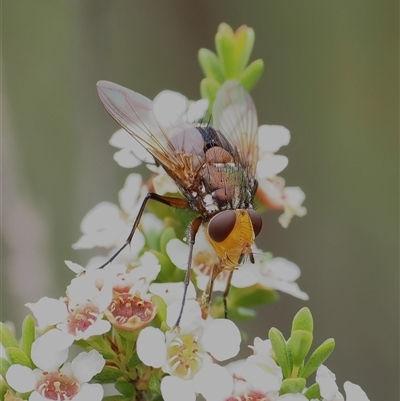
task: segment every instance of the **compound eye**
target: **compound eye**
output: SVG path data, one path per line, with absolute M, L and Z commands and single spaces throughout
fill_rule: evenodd
M 227 210 L 219 213 L 212 218 L 209 223 L 208 228 L 208 233 L 211 239 L 216 242 L 221 242 L 225 240 L 229 236 L 233 229 L 235 225 L 236 221 L 236 215 L 235 211 L 231 210 Z
M 257 237 L 261 231 L 263 224 L 262 218 L 261 217 L 259 213 L 252 209 L 249 209 L 248 211 L 253 227 L 253 229 L 255 237 Z

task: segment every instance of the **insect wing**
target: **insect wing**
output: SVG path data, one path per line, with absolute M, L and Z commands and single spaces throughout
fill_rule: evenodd
M 188 184 L 184 171 L 194 170 L 204 155 L 203 148 L 204 144 L 200 133 L 194 126 L 183 122 L 175 126 L 161 127 L 154 113 L 153 102 L 145 96 L 119 85 L 106 81 L 98 81 L 97 86 L 99 96 L 104 106 L 111 116 L 143 146 L 149 151 L 181 188 L 185 188 Z
M 258 123 L 256 109 L 253 100 L 249 94 L 238 81 L 231 80 L 225 82 L 219 90 L 213 108 L 213 124 L 215 128 L 221 132 L 236 149 L 238 153 L 240 163 L 247 172 L 249 178 L 254 178 L 258 159 L 258 139 L 257 135 Z

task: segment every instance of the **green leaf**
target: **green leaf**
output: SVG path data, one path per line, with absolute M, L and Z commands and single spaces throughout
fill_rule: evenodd
M 257 286 L 251 286 L 253 287 L 241 288 L 231 287 L 229 293 L 228 302 L 228 306 L 234 306 L 239 305 L 243 307 L 253 307 L 263 305 L 274 302 L 278 299 L 278 294 L 274 291 L 268 290 L 264 288 Z
M 322 343 L 312 354 L 302 369 L 300 369 L 299 376 L 300 377 L 306 378 L 316 371 L 321 364 L 327 359 L 332 352 L 335 346 L 335 339 L 331 338 Z
M 4 323 L 0 322 L 0 340 L 4 348 L 13 347 L 17 348 L 20 346 L 19 345 L 13 333 L 12 332 Z
M 107 396 L 102 398 L 102 401 L 132 401 L 132 399 L 130 398 L 128 398 L 122 395 L 113 395 L 111 396 Z
M 225 80 L 224 72 L 223 71 L 220 60 L 216 54 L 210 50 L 203 48 L 198 51 L 198 59 L 203 72 L 206 77 L 212 78 L 222 84 Z
M 156 306 L 157 306 L 157 315 L 161 322 L 165 322 L 166 320 L 167 306 L 165 302 L 160 296 L 154 295 L 151 298 L 152 303 Z
M 132 354 L 128 361 L 128 367 L 130 367 L 131 368 L 136 366 L 141 363 L 141 362 L 137 354 L 136 349 Z
M 105 366 L 101 372 L 95 375 L 93 379 L 98 382 L 101 383 L 115 383 L 117 379 L 121 378 L 124 374 L 119 368 L 110 366 Z
M 20 349 L 16 347 L 9 347 L 5 349 L 9 360 L 12 364 L 19 364 L 23 366 L 28 366 L 26 367 L 32 368 L 33 367 L 30 360 L 26 354 Z
M 31 362 L 32 365 L 33 363 L 31 357 L 31 351 L 32 345 L 36 338 L 36 335 L 35 322 L 32 316 L 28 315 L 24 320 L 23 322 L 22 329 L 21 348 L 22 350 L 27 356 Z
M 160 383 L 160 381 L 155 374 L 151 374 L 151 375 L 149 379 L 149 387 L 150 391 L 157 394 L 161 394 Z
M 0 358 L 0 376 L 5 377 L 8 369 L 11 365 L 11 364 L 8 360 L 4 358 Z
M 248 63 L 253 49 L 255 37 L 254 30 L 250 28 L 245 25 L 243 25 L 237 29 L 235 33 L 235 39 L 237 51 L 239 57 L 237 61 L 238 66 L 237 67 L 239 72 L 242 72 Z
M 174 229 L 171 227 L 166 227 L 162 232 L 160 236 L 159 243 L 159 248 L 161 253 L 166 254 L 166 249 L 168 242 L 172 239 L 176 238 L 176 234 Z
M 237 64 L 236 44 L 233 36 L 224 32 L 219 31 L 216 35 L 215 40 L 217 53 L 220 59 L 222 64 L 222 68 L 227 79 L 236 78 L 238 73 Z
M 307 381 L 303 378 L 288 378 L 283 380 L 281 385 L 280 394 L 281 395 L 289 393 L 301 393 L 305 387 Z
M 214 79 L 210 78 L 203 78 L 200 84 L 200 87 L 201 97 L 209 100 L 209 110 L 212 110 L 212 106 L 215 100 L 216 96 L 217 93 L 221 85 L 219 82 Z
M 239 307 L 229 308 L 229 305 L 228 308 L 228 318 L 232 320 L 237 320 L 246 321 L 254 319 L 257 315 L 256 311 L 253 309 L 243 307 Z M 224 313 L 223 311 L 223 307 L 222 310 L 221 316 L 222 318 Z
M 264 64 L 263 60 L 259 59 L 254 61 L 245 68 L 240 74 L 237 80 L 243 85 L 246 90 L 250 92 L 255 86 L 259 80 L 264 70 Z
M 309 308 L 305 307 L 304 307 L 296 314 L 293 320 L 292 327 L 292 333 L 297 330 L 304 330 L 313 333 L 313 318 Z
M 120 380 L 122 381 L 117 381 L 114 386 L 116 390 L 122 394 L 123 396 L 131 398 L 135 398 L 136 396 L 136 390 L 133 384 L 126 382 L 128 381 Z
M 285 378 L 289 378 L 291 374 L 292 369 L 291 362 L 287 345 L 285 339 L 283 335 L 279 330 L 275 328 L 271 328 L 269 332 L 269 338 L 271 342 L 278 364 L 281 366 L 283 375 Z
M 320 392 L 320 388 L 318 384 L 316 383 L 314 383 L 308 388 L 304 394 L 309 400 L 316 399 L 320 399 L 321 397 Z
M 292 364 L 297 367 L 301 366 L 312 345 L 313 337 L 312 333 L 304 330 L 295 330 L 292 334 L 287 343 L 292 360 Z
M 156 256 L 162 268 L 157 278 L 157 282 L 182 281 L 184 276 L 184 273 L 174 265 L 167 255 L 154 250 L 148 250 Z
M 6 399 L 5 397 L 7 397 L 9 399 L 14 396 L 11 394 L 10 389 L 6 382 L 1 378 L 0 379 L 0 400 L 2 401 Z

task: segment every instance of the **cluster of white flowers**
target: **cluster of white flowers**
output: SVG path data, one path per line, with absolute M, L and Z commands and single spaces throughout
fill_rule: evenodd
M 50 330 L 34 342 L 31 355 L 33 362 L 38 367 L 34 369 L 18 364 L 11 365 L 6 374 L 6 379 L 9 386 L 20 393 L 32 392 L 29 397 L 29 401 L 69 400 L 78 401 L 102 401 L 104 392 L 102 386 L 98 384 L 89 384 L 90 380 L 104 368 L 105 361 L 98 351 L 82 352 L 70 362 L 66 362 L 68 355 L 68 349 L 71 344 L 70 339 L 57 330 Z
M 39 337 L 32 344 L 30 358 L 35 368 L 13 363 L 8 369 L 5 378 L 9 387 L 20 393 L 30 392 L 29 401 L 65 400 L 76 401 L 101 401 L 104 395 L 103 385 L 88 383 L 106 367 L 129 383 L 144 381 L 154 375 L 160 383 L 159 391 L 165 401 L 194 401 L 199 394 L 207 401 L 309 401 L 303 393 L 281 395 L 280 391 L 284 377 L 273 350 L 270 340 L 254 339 L 253 354 L 246 359 L 223 365 L 219 364 L 237 356 L 240 348 L 241 335 L 237 326 L 229 319 L 214 319 L 211 315 L 205 320 L 192 282 L 187 287 L 185 309 L 181 310 L 184 288 L 183 282 L 157 282 L 162 268 L 156 252 L 148 247 L 147 241 L 150 234 L 159 238 L 165 227 L 163 222 L 151 214 L 145 213 L 128 252 L 123 252 L 101 270 L 97 268 L 107 262 L 108 257 L 93 257 L 85 268 L 67 260 L 66 265 L 77 275 L 67 288 L 65 297 L 54 299 L 44 297 L 35 303 L 27 304 L 37 321 Z M 140 174 L 130 173 L 119 195 L 119 205 L 104 201 L 94 207 L 84 218 L 81 225 L 82 237 L 72 246 L 76 249 L 99 247 L 107 248 L 111 257 L 126 240 L 149 188 L 161 195 L 178 193 L 176 185 L 161 167 L 156 167 L 153 158 L 122 129 L 112 136 L 110 143 L 120 149 L 114 156 L 120 167 L 133 168 L 144 163 L 152 173 L 151 182 L 144 183 Z M 282 210 L 279 221 L 286 228 L 294 215 L 303 216 L 307 210 L 302 206 L 305 196 L 299 187 L 286 187 L 283 178 L 276 176 L 288 165 L 288 158 L 274 153 L 291 141 L 289 131 L 283 127 L 262 125 L 258 130 L 260 155 L 257 169 L 258 195 L 267 208 Z M 253 287 L 284 292 L 304 300 L 309 296 L 300 289 L 296 282 L 301 273 L 299 267 L 286 259 L 273 256 L 254 247 L 255 264 L 246 263 L 232 274 L 231 285 L 239 289 Z M 162 127 L 174 126 L 179 121 L 200 121 L 209 106 L 206 100 L 192 102 L 176 92 L 164 91 L 155 98 L 153 105 L 157 120 Z M 205 291 L 213 267 L 218 261 L 200 228 L 197 236 L 192 261 L 197 289 Z M 323 401 L 345 401 L 335 382 L 335 376 L 322 364 L 318 369 L 316 378 Z M 171 238 L 165 245 L 164 263 L 167 258 L 179 269 L 187 270 L 189 246 L 179 238 Z M 360 387 L 347 381 L 344 386 L 348 401 L 369 401 Z M 90 351 L 81 353 L 71 361 L 67 362 L 70 347 L 74 342 L 87 347 Z M 225 291 L 227 274 L 222 272 L 214 283 L 213 291 Z M 179 328 L 174 326 L 180 316 Z M 132 356 L 137 356 L 138 361 L 131 361 Z M 143 392 L 150 389 L 143 384 Z

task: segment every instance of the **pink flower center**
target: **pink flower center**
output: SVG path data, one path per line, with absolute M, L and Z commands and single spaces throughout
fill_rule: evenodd
M 262 393 L 257 391 L 253 391 L 249 393 L 241 396 L 231 397 L 225 400 L 228 401 L 275 401 L 278 396 L 279 395 L 274 393 L 273 397 L 272 398 L 267 394 Z
M 108 309 L 112 316 L 112 320 L 114 320 L 116 325 L 128 329 L 136 329 L 142 327 L 148 323 L 155 317 L 156 309 L 151 302 L 143 299 L 140 296 L 127 293 L 122 294 L 118 294 L 113 300 Z M 107 310 L 106 312 L 108 316 Z
M 50 373 L 48 372 L 43 372 L 43 378 L 38 382 L 37 386 L 37 390 L 41 395 L 43 397 L 50 400 L 55 400 L 60 401 L 73 399 L 79 392 L 79 385 L 74 378 L 69 377 L 65 375 L 59 371 Z
M 68 330 L 70 334 L 74 335 L 78 332 L 85 332 L 87 329 L 89 327 L 95 323 L 99 315 L 99 310 L 95 305 L 91 304 L 85 305 L 79 305 L 73 308 L 68 309 L 70 313 L 67 320 Z

